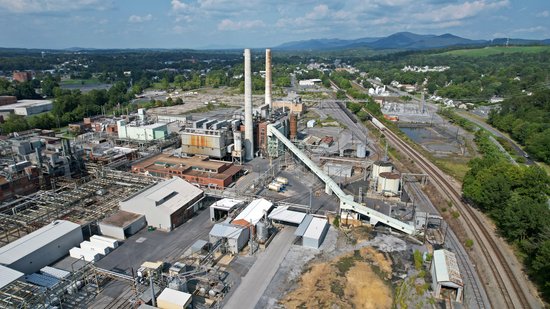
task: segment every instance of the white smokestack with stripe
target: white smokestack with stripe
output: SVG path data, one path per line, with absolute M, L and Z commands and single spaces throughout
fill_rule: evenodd
M 272 108 L 272 79 L 271 58 L 271 49 L 266 49 L 265 76 L 265 104 L 269 105 L 269 110 L 273 109 Z
M 254 148 L 253 141 L 253 118 L 252 114 L 253 110 L 252 101 L 251 59 L 251 54 L 250 49 L 244 49 L 244 93 L 245 115 L 245 134 L 244 139 L 245 151 L 245 159 L 248 161 L 253 159 Z

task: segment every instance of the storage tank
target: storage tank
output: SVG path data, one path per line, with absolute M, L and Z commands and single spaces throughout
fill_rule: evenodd
M 256 224 L 256 227 L 257 239 L 259 243 L 265 243 L 267 240 L 269 236 L 268 233 L 268 229 L 265 223 L 261 221 Z
M 380 174 L 383 173 L 391 173 L 393 170 L 393 166 L 390 162 L 384 161 L 375 161 L 372 167 L 372 171 L 371 176 L 372 179 L 377 179 Z
M 377 192 L 382 193 L 387 196 L 393 196 L 398 195 L 400 183 L 400 175 L 395 173 L 385 172 L 379 174 L 377 186 Z
M 283 177 L 279 177 L 281 176 L 275 178 L 275 180 L 276 182 L 281 184 L 283 185 L 287 185 L 289 182 L 287 178 Z
M 233 132 L 234 136 L 234 150 L 240 152 L 242 151 L 242 133 L 239 131 L 235 131 Z
M 357 157 L 360 158 L 365 158 L 366 156 L 366 146 L 362 143 L 361 143 L 357 145 Z
M 290 134 L 289 132 L 290 141 L 291 140 L 295 140 L 297 137 L 297 114 L 293 113 L 291 113 L 289 117 Z
M 279 192 L 283 186 L 279 183 L 273 182 L 275 183 L 271 183 L 268 185 L 268 189 L 274 191 Z

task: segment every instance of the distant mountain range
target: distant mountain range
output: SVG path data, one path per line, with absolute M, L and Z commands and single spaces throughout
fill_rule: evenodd
M 458 46 L 464 46 L 505 45 L 506 43 L 514 45 L 531 45 L 535 44 L 550 45 L 550 39 L 542 40 L 513 39 L 501 38 L 490 40 L 473 40 L 457 36 L 449 33 L 441 35 L 423 35 L 406 32 L 400 32 L 384 37 L 368 37 L 350 40 L 334 39 L 316 39 L 290 42 L 282 44 L 274 48 L 281 50 L 327 50 L 357 48 L 363 47 L 380 50 L 383 49 L 398 49 L 407 50 L 430 49 Z

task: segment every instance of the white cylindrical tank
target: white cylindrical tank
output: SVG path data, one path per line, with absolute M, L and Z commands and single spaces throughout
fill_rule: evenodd
M 289 183 L 288 179 L 284 177 L 279 177 L 281 176 L 275 178 L 275 180 L 276 182 L 281 184 L 286 185 Z
M 361 143 L 357 145 L 357 157 L 360 158 L 365 158 L 366 156 L 366 146 L 363 144 Z
M 400 181 L 400 175 L 395 173 L 385 172 L 379 174 L 377 186 L 377 192 L 383 194 L 387 196 L 393 196 L 398 195 L 399 191 Z
M 234 134 L 234 147 L 235 151 L 239 151 L 238 152 L 242 151 L 242 133 L 239 131 L 235 131 Z
M 268 185 L 268 189 L 274 191 L 279 192 L 281 189 L 282 185 L 279 183 L 278 183 L 274 182 L 276 183 L 271 183 Z
M 377 179 L 380 174 L 383 173 L 391 173 L 393 170 L 393 166 L 390 162 L 384 161 L 377 161 L 373 163 L 371 177 L 373 179 Z

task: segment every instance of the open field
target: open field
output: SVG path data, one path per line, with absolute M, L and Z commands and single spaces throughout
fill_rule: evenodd
M 101 83 L 98 79 L 94 78 L 90 79 L 70 79 L 62 80 L 60 83 L 61 86 L 66 85 L 82 85 L 97 84 L 101 84 Z
M 508 47 L 498 46 L 493 47 L 487 47 L 475 49 L 464 49 L 449 51 L 437 55 L 450 55 L 472 57 L 484 57 L 492 55 L 500 54 L 523 53 L 531 53 L 550 52 L 550 46 L 512 46 Z

